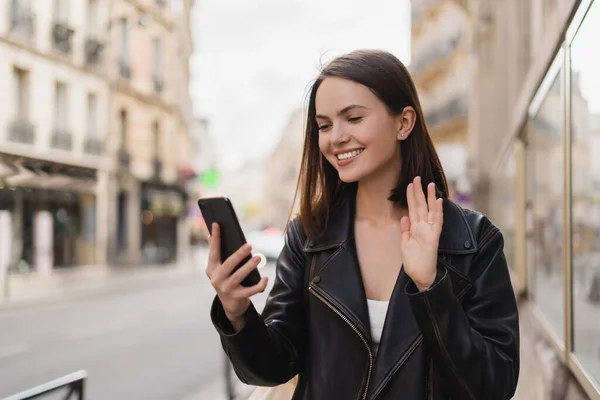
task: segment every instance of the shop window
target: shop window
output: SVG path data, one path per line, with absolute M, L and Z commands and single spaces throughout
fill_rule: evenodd
M 588 373 L 600 383 L 600 74 L 600 59 L 597 55 L 598 27 L 600 23 L 600 2 L 596 1 L 591 7 L 571 46 L 571 88 L 570 92 L 571 122 L 571 174 L 572 264 L 573 341 L 573 349 L 577 358 Z
M 563 260 L 564 204 L 564 159 L 563 98 L 561 94 L 561 85 L 562 73 L 551 72 L 548 78 L 552 80 L 549 89 L 541 89 L 545 94 L 538 109 L 531 116 L 528 135 L 529 149 L 528 156 L 534 158 L 528 163 L 532 168 L 529 185 L 530 201 L 532 205 L 533 227 L 532 257 L 535 267 L 533 289 L 536 304 L 549 323 L 556 337 L 560 342 L 564 341 L 564 264 Z

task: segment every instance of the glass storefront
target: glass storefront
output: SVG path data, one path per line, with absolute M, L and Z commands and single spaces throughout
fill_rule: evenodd
M 529 164 L 533 169 L 529 175 L 529 199 L 532 205 L 533 223 L 533 245 L 531 249 L 535 268 L 533 290 L 535 302 L 554 330 L 560 340 L 564 340 L 564 282 L 563 253 L 564 201 L 564 103 L 561 91 L 562 72 L 560 70 L 546 78 L 550 84 L 538 109 L 533 112 L 530 120 L 528 134 L 528 156 L 532 158 Z
M 600 0 L 582 2 L 564 36 L 563 42 L 529 106 L 528 118 L 521 136 L 513 141 L 524 149 L 522 158 L 515 157 L 514 147 L 500 154 L 491 181 L 491 195 L 490 216 L 504 234 L 507 260 L 515 276 L 525 277 L 525 287 L 540 323 L 535 325 L 542 331 L 558 357 L 570 371 L 591 399 L 600 399 L 600 73 L 600 57 L 596 56 L 600 35 Z M 514 248 L 526 243 L 525 253 L 521 256 Z M 522 191 L 517 189 L 519 181 L 524 183 Z M 521 264 L 522 274 L 514 270 Z
M 585 19 L 571 44 L 570 98 L 571 158 L 571 219 L 573 335 L 573 350 L 577 359 L 591 376 L 600 384 L 600 73 L 600 58 L 597 54 L 600 22 L 600 2 L 596 1 L 589 10 Z

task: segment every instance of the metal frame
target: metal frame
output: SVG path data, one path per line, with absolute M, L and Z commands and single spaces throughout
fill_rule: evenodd
M 87 378 L 87 372 L 84 370 L 80 370 L 75 372 L 35 387 L 5 398 L 2 400 L 28 400 L 38 398 L 61 389 L 68 388 L 69 391 L 65 397 L 65 400 L 71 399 L 73 395 L 77 395 L 78 400 L 85 400 L 85 382 Z

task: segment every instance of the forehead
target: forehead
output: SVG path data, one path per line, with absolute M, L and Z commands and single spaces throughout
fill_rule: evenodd
M 326 77 L 317 90 L 315 102 L 316 110 L 318 114 L 333 114 L 351 104 L 355 104 L 372 107 L 380 100 L 365 86 L 350 80 L 336 77 Z

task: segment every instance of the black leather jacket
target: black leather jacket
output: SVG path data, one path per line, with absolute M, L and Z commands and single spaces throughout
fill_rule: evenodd
M 347 201 L 332 215 L 325 234 L 316 243 L 306 239 L 299 220 L 294 220 L 286 234 L 286 244 L 277 262 L 275 282 L 261 317 L 252 305 L 249 309 L 243 329 L 235 334 L 217 297 L 213 303 L 211 318 L 220 334 L 223 347 L 233 363 L 237 375 L 245 383 L 262 386 L 276 386 L 300 374 L 293 400 L 400 399 L 428 399 L 509 400 L 515 392 L 519 371 L 519 330 L 517 306 L 503 252 L 503 238 L 499 230 L 482 214 L 462 208 L 445 199 L 443 232 L 440 236 L 437 279 L 429 290 L 420 293 L 402 269 L 393 291 L 376 359 L 372 354 L 367 303 L 358 263 L 353 235 L 354 201 Z

